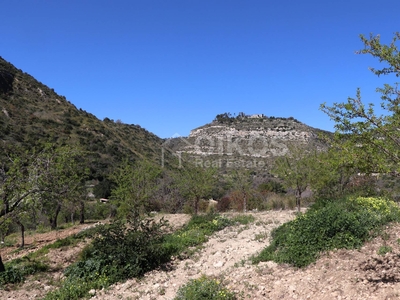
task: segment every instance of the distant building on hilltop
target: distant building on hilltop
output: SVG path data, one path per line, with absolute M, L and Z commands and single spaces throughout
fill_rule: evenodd
M 249 117 L 250 118 L 263 118 L 266 116 L 263 114 L 254 114 Z

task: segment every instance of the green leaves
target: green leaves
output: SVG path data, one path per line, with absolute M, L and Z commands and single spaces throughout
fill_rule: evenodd
M 183 167 L 177 173 L 174 178 L 175 184 L 179 191 L 181 195 L 190 201 L 193 201 L 194 213 L 197 214 L 198 210 L 198 205 L 201 198 L 210 196 L 210 194 L 215 186 L 216 178 L 216 170 L 212 168 L 204 168 L 200 166 L 190 163 L 185 163 Z
M 126 160 L 118 167 L 111 177 L 117 186 L 112 191 L 111 198 L 117 201 L 118 207 L 118 211 L 121 217 L 131 218 L 136 213 L 143 214 L 148 212 L 149 201 L 152 197 L 158 188 L 157 183 L 158 178 L 161 176 L 161 169 L 154 164 L 146 160 L 142 159 L 132 163 Z
M 300 212 L 300 199 L 302 194 L 307 188 L 311 182 L 311 175 L 314 169 L 313 165 L 312 154 L 305 147 L 295 146 L 289 148 L 289 152 L 287 155 L 277 158 L 275 162 L 274 168 L 272 169 L 272 173 L 277 175 L 283 180 L 284 184 L 287 188 L 294 189 L 296 196 L 298 209 Z
M 271 244 L 262 251 L 259 256 L 253 258 L 253 262 L 257 263 L 261 261 L 273 260 L 279 263 L 288 263 L 298 267 L 303 267 L 308 265 L 316 260 L 320 252 L 343 248 L 350 249 L 360 247 L 373 231 L 378 229 L 383 225 L 391 222 L 400 220 L 400 211 L 395 202 L 379 198 L 366 198 L 360 197 L 353 199 L 354 198 L 333 201 L 322 203 L 318 203 L 305 214 L 299 216 L 294 220 L 284 224 L 273 231 Z
M 343 154 L 348 155 L 360 169 L 364 173 L 400 171 L 400 131 L 398 130 L 400 123 L 400 109 L 399 105 L 400 99 L 400 94 L 397 88 L 398 84 L 396 83 L 392 85 L 386 84 L 382 88 L 378 88 L 377 92 L 381 94 L 383 114 L 377 114 L 372 103 L 367 106 L 362 102 L 360 89 L 357 89 L 356 98 L 348 98 L 347 103 L 335 103 L 330 107 L 325 104 L 321 105 L 320 109 L 328 115 L 335 123 L 336 133 L 334 143 L 335 146 L 344 150 Z M 394 74 L 398 77 L 400 73 L 400 54 L 398 50 L 397 44 L 400 37 L 400 33 L 396 32 L 390 45 L 381 44 L 379 35 L 375 36 L 371 34 L 369 39 L 362 35 L 360 36 L 361 40 L 364 44 L 364 48 L 356 53 L 361 54 L 369 54 L 376 58 L 387 66 L 380 69 L 369 68 L 376 76 Z

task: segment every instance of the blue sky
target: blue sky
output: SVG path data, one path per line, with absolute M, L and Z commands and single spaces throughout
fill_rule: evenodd
M 373 1 L 369 0 L 326 1 L 308 0 L 246 0 L 180 0 L 67 0 L 48 1 L 40 0 L 0 0 L 1 18 L 0 56 L 55 90 L 77 106 L 95 115 L 100 119 L 108 118 L 139 125 L 163 138 L 170 137 L 176 133 L 186 136 L 193 129 L 212 121 L 217 114 L 227 112 L 263 113 L 268 116 L 293 117 L 311 126 L 333 131 L 333 124 L 319 108 L 321 103 L 343 102 L 360 87 L 365 101 L 379 103 L 379 96 L 374 90 L 384 82 L 393 82 L 394 78 L 378 78 L 368 70 L 368 66 L 379 66 L 378 62 L 367 56 L 354 53 L 363 47 L 358 34 L 380 34 L 383 42 L 389 42 L 395 31 L 400 31 L 400 0 Z

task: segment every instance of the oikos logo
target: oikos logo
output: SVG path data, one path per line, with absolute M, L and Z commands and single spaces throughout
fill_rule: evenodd
M 241 156 L 261 157 L 278 156 L 284 155 L 288 152 L 288 148 L 284 143 L 261 136 L 238 137 L 226 135 L 228 136 L 209 137 L 201 136 L 196 138 L 193 147 L 196 150 L 208 154 L 231 155 L 237 154 Z
M 182 167 L 182 153 L 186 152 L 193 154 L 201 155 L 201 157 L 196 157 L 192 162 L 199 166 L 205 167 L 222 168 L 222 167 L 231 168 L 260 168 L 265 167 L 265 163 L 264 158 L 285 155 L 288 151 L 288 147 L 283 143 L 278 140 L 269 139 L 262 136 L 245 136 L 239 137 L 231 135 L 223 136 L 199 136 L 195 138 L 194 142 L 189 142 L 187 138 L 178 137 L 183 147 L 177 151 L 173 151 L 168 147 L 172 140 L 167 140 L 162 147 L 162 157 L 161 162 L 164 167 L 164 162 L 165 148 L 169 149 L 172 154 L 178 158 L 179 167 Z

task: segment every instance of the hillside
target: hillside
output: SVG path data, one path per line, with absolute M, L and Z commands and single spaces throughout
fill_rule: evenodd
M 263 114 L 253 115 L 246 115 L 242 112 L 236 117 L 232 117 L 229 113 L 219 115 L 210 123 L 192 130 L 189 136 L 185 138 L 182 137 L 171 139 L 165 142 L 173 151 L 182 154 L 184 153 L 192 157 L 197 164 L 205 166 L 213 166 L 224 169 L 235 168 L 260 169 L 268 168 L 276 157 L 284 155 L 288 152 L 290 146 L 294 145 L 302 147 L 307 147 L 321 149 L 328 147 L 320 138 L 321 134 L 330 134 L 329 132 L 323 131 L 309 126 L 300 122 L 292 117 L 287 118 L 275 117 L 268 117 Z
M 12 65 L 0 57 L 0 138 L 1 156 L 5 154 L 4 148 L 14 148 L 18 145 L 23 149 L 30 149 L 48 142 L 64 145 L 80 145 L 88 154 L 92 178 L 99 178 L 109 173 L 111 168 L 125 157 L 134 158 L 145 157 L 157 163 L 161 162 L 167 166 L 177 166 L 176 157 L 183 153 L 193 157 L 196 164 L 206 167 L 213 166 L 224 172 L 229 168 L 268 169 L 275 157 L 283 155 L 288 151 L 288 147 L 293 144 L 320 148 L 327 147 L 318 137 L 324 132 L 306 125 L 293 118 L 268 117 L 262 114 L 249 116 L 241 112 L 236 118 L 227 113 L 218 115 L 212 122 L 192 130 L 189 136 L 164 140 L 137 125 L 126 124 L 106 118 L 102 121 L 86 111 L 77 108 L 63 96 L 59 95 L 52 89 Z
M 80 145 L 88 152 L 92 177 L 100 177 L 108 173 L 113 165 L 125 157 L 145 157 L 159 163 L 161 150 L 162 139 L 142 128 L 138 125 L 129 125 L 106 118 L 102 121 L 86 111 L 77 108 L 63 96 L 56 94 L 54 90 L 39 82 L 31 76 L 18 69 L 0 57 L 0 144 L 1 150 L 10 146 L 14 148 L 18 145 L 25 149 L 29 149 L 47 142 L 59 144 Z M 0 156 L 5 154 L 2 150 Z

